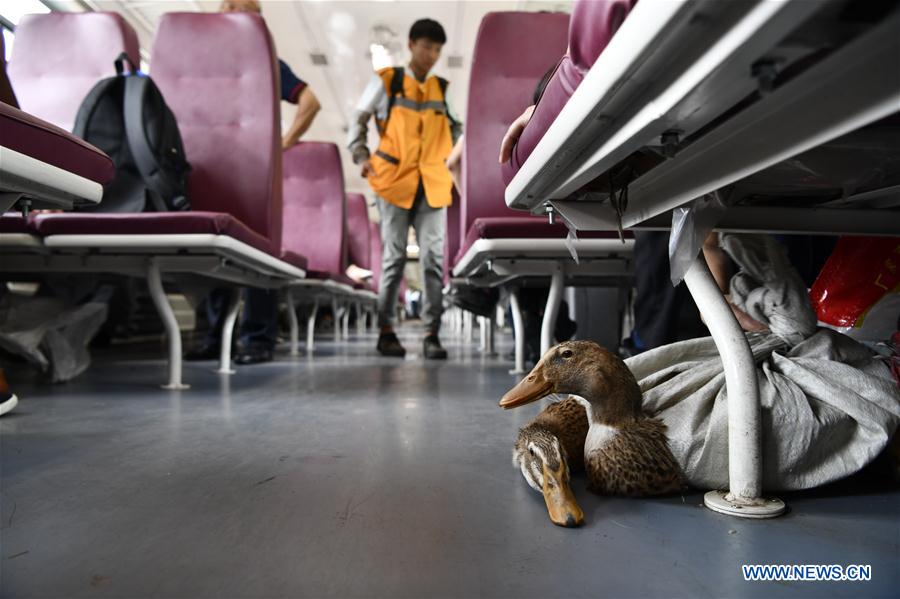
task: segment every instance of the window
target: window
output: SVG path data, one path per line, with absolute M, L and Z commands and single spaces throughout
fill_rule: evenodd
M 38 13 L 48 13 L 52 10 L 43 2 L 39 0 L 4 0 L 0 9 L 0 26 L 4 38 L 5 58 L 8 61 L 11 55 L 14 38 L 14 29 L 24 15 Z

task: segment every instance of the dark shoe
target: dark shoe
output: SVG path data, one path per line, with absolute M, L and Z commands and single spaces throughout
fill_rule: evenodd
M 441 345 L 437 335 L 429 335 L 424 338 L 423 347 L 424 357 L 427 359 L 437 359 L 442 360 L 447 359 L 448 355 L 446 350 Z
M 187 361 L 201 361 L 218 359 L 220 356 L 220 346 L 217 344 L 204 343 L 187 352 L 183 358 Z
M 381 333 L 379 336 L 376 348 L 381 355 L 391 357 L 405 357 L 406 351 L 401 344 L 395 333 L 391 332 L 392 333 Z
M 235 363 L 239 365 L 249 365 L 273 361 L 273 351 L 271 348 L 255 346 L 257 347 L 251 347 L 241 351 L 235 358 Z

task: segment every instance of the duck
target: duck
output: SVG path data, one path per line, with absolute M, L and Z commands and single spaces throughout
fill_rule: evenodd
M 584 524 L 584 514 L 577 502 L 570 486 L 570 471 L 580 472 L 584 469 L 583 457 L 585 440 L 588 432 L 588 421 L 585 408 L 574 398 L 568 397 L 548 406 L 533 420 L 519 431 L 513 450 L 513 467 L 520 471 L 529 486 L 543 495 L 551 521 L 558 526 L 573 528 Z
M 500 399 L 499 406 L 505 409 L 513 409 L 533 402 L 552 394 L 567 395 L 583 407 L 588 425 L 583 447 L 583 463 L 590 491 L 597 494 L 631 497 L 643 497 L 673 493 L 684 489 L 684 476 L 670 449 L 664 422 L 642 411 L 642 393 L 634 376 L 619 356 L 594 342 L 581 340 L 561 343 L 548 350 L 530 373 Z M 536 457 L 542 461 L 541 470 L 553 470 L 554 463 L 547 453 Z M 530 466 L 532 474 L 537 468 Z

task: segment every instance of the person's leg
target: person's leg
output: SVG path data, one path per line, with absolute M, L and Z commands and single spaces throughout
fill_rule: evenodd
M 381 220 L 380 224 L 383 249 L 381 278 L 379 286 L 378 307 L 378 322 L 380 329 L 378 344 L 378 351 L 384 355 L 399 356 L 405 355 L 405 351 L 393 331 L 397 300 L 406 260 L 406 248 L 409 225 L 409 210 L 397 207 L 379 197 L 377 201 Z
M 634 257 L 636 295 L 634 304 L 635 322 L 632 340 L 637 351 L 643 351 L 671 343 L 677 340 L 678 315 L 685 296 L 685 290 L 673 287 L 670 278 L 668 247 L 669 232 L 657 232 L 635 231 Z
M 413 222 L 419 247 L 419 259 L 421 268 L 424 294 L 421 314 L 425 330 L 424 352 L 425 358 L 438 359 L 446 359 L 447 352 L 441 347 L 438 339 L 443 309 L 443 255 L 445 228 L 445 210 L 432 208 L 428 205 L 420 183 L 420 191 L 417 195 L 416 202 L 413 208 Z
M 277 291 L 254 288 L 246 288 L 244 292 L 244 305 L 241 323 L 241 351 L 236 358 L 237 364 L 250 364 L 271 361 L 277 340 L 277 320 L 278 296 Z
M 196 347 L 185 354 L 185 359 L 189 361 L 215 359 L 219 357 L 219 350 L 222 331 L 227 314 L 232 291 L 228 288 L 215 288 L 209 293 L 204 301 L 209 328 L 203 339 Z

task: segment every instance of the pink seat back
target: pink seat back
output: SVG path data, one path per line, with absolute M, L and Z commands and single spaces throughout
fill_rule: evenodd
M 504 200 L 505 186 L 497 160 L 500 142 L 510 123 L 531 103 L 535 87 L 545 72 L 557 63 L 566 50 L 568 15 L 561 13 L 500 12 L 487 14 L 481 22 L 474 49 L 468 100 L 465 144 L 463 156 L 463 198 L 460 215 L 460 238 L 464 238 L 467 230 L 477 218 L 516 215 L 506 207 Z
M 168 13 L 160 21 L 152 52 L 152 76 L 176 117 L 188 160 L 193 166 L 188 186 L 193 210 L 229 213 L 271 242 L 273 254 L 280 252 L 282 218 L 279 78 L 273 44 L 265 23 L 258 15 L 243 13 L 226 14 Z
M 346 198 L 339 152 L 336 144 L 319 142 L 301 142 L 284 152 L 284 207 L 282 249 L 306 256 L 308 260 L 308 269 L 343 278 L 347 265 L 347 242 L 344 234 L 346 218 Z
M 562 59 L 546 86 L 529 124 L 519 139 L 513 151 L 510 161 L 503 165 L 503 183 L 508 184 L 524 163 L 602 52 L 606 47 L 637 0 L 577 0 L 574 6 L 568 33 L 569 51 Z
M 371 243 L 370 239 L 371 231 L 367 205 L 364 195 L 357 193 L 347 193 L 347 218 L 349 262 L 367 270 L 371 270 Z
M 8 68 L 8 73 L 22 109 L 67 131 L 72 130 L 78 109 L 90 89 L 101 79 L 115 75 L 114 60 L 125 51 L 135 64 L 139 64 L 139 45 L 136 33 L 119 14 L 90 12 L 80 13 L 53 12 L 48 14 L 26 15 L 20 22 L 15 31 L 15 42 Z

